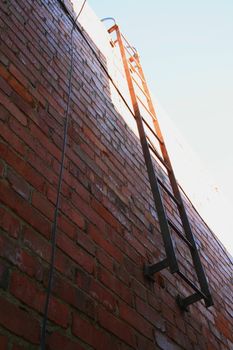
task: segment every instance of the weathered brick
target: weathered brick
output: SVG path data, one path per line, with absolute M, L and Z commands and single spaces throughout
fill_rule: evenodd
M 136 310 L 121 302 L 119 306 L 119 313 L 121 318 L 127 322 L 139 332 L 143 334 L 145 336 L 150 339 L 153 339 L 153 328 L 150 324 L 137 313 Z
M 94 319 L 96 317 L 96 313 L 95 304 L 92 298 L 89 296 L 79 288 L 78 287 L 73 285 L 67 281 L 63 279 L 62 279 L 57 276 L 54 280 L 53 290 L 54 292 L 58 297 L 76 308 L 86 314 L 90 317 Z
M 156 343 L 159 345 L 160 349 L 165 350 L 179 350 L 179 348 L 176 344 L 166 337 L 167 336 L 156 331 L 155 334 Z
M 73 317 L 72 330 L 73 334 L 77 336 L 83 340 L 86 343 L 90 345 L 97 350 L 113 349 L 116 350 L 118 349 L 117 345 L 113 338 L 107 335 L 98 329 L 88 321 L 84 319 L 83 319 L 76 313 L 74 313 Z M 98 338 L 98 342 L 96 341 Z
M 3 161 L 0 161 L 0 177 L 3 177 L 5 172 L 5 166 Z
M 15 238 L 18 238 L 20 231 L 21 227 L 20 222 L 11 212 L 2 207 L 0 207 L 0 227 L 5 231 L 11 236 Z
M 40 193 L 36 191 L 33 191 L 32 196 L 32 200 L 31 198 L 32 205 L 36 208 L 49 219 L 52 220 L 54 216 L 54 211 L 55 209 L 53 205 L 48 201 L 46 197 L 45 197 Z
M 22 125 L 26 126 L 27 124 L 27 119 L 25 115 L 8 99 L 4 94 L 0 92 L 0 103 L 19 121 Z
M 47 344 L 49 350 L 55 350 L 53 349 L 61 350 L 65 350 L 63 349 L 70 350 L 82 350 L 84 349 L 81 345 L 76 342 L 73 341 L 66 336 L 63 335 L 57 332 L 53 332 L 48 338 L 48 340 Z
M 83 250 L 76 244 L 65 235 L 64 234 L 60 232 L 57 238 L 57 244 L 63 252 L 64 252 L 72 259 L 86 270 L 87 272 L 92 273 L 94 268 L 94 258 L 85 251 Z
M 17 174 L 15 172 L 8 168 L 7 173 L 7 178 L 12 188 L 21 196 L 25 199 L 28 200 L 30 199 L 30 188 L 29 186 L 24 179 Z
M 33 343 L 34 344 L 38 344 L 39 342 L 40 331 L 39 322 L 32 317 L 29 313 L 21 309 L 16 305 L 11 303 L 4 298 L 0 297 L 0 307 L 1 311 L 0 316 L 0 324 L 5 328 L 19 336 Z
M 88 224 L 88 233 L 95 242 L 100 246 L 110 255 L 121 264 L 123 257 L 123 255 L 119 249 L 112 243 L 107 240 L 103 235 L 101 231 L 97 229 L 94 225 L 90 224 L 89 226 Z
M 1 181 L 0 188 L 1 200 L 2 200 L 4 204 L 8 206 L 13 210 L 26 221 L 41 232 L 44 236 L 49 236 L 51 232 L 50 229 L 50 225 L 48 221 L 46 220 L 36 211 L 23 199 L 19 196 L 6 184 L 2 182 Z
M 132 302 L 132 295 L 130 289 L 117 278 L 103 268 L 99 268 L 98 275 L 99 280 L 108 288 L 118 295 L 121 298 L 129 304 L 133 303 Z
M 159 314 L 152 308 L 146 303 L 140 299 L 141 298 L 136 297 L 136 308 L 139 313 L 150 323 L 152 323 L 154 326 L 159 328 L 160 329 L 165 329 L 165 323 L 161 315 Z
M 0 336 L 0 350 L 7 350 L 8 346 L 8 340 L 7 336 L 1 335 Z
M 43 312 L 45 303 L 45 292 L 40 289 L 27 278 L 24 276 L 14 272 L 11 277 L 10 288 L 11 293 L 17 298 L 34 309 Z M 69 318 L 69 311 L 67 306 L 59 302 L 55 298 L 51 297 L 49 305 L 48 318 L 53 321 L 57 324 L 65 328 L 68 326 Z
M 135 336 L 133 330 L 126 326 L 126 324 L 120 320 L 103 309 L 99 309 L 98 315 L 98 319 L 101 326 L 112 333 L 132 347 L 136 347 L 136 341 Z
M 6 264 L 6 263 L 0 260 L 0 288 L 4 289 L 6 290 L 8 286 L 9 276 L 9 268 Z

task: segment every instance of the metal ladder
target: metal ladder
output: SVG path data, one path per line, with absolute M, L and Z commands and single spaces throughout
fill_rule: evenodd
M 185 208 L 169 157 L 156 115 L 155 110 L 141 65 L 137 51 L 132 47 L 121 33 L 118 26 L 115 24 L 108 30 L 109 34 L 115 32 L 116 36 L 116 40 L 111 42 L 114 47 L 118 44 L 122 60 L 127 81 L 135 118 L 137 125 L 148 174 L 151 189 L 157 213 L 166 255 L 165 259 L 154 264 L 145 265 L 144 270 L 145 276 L 153 279 L 153 275 L 163 269 L 169 267 L 171 274 L 176 273 L 193 289 L 194 293 L 186 297 L 177 296 L 177 302 L 182 309 L 187 310 L 187 306 L 203 299 L 207 308 L 213 304 L 212 298 L 209 289 L 208 284 L 200 258 Z M 176 233 L 183 242 L 187 245 L 190 250 L 199 285 L 199 288 L 180 270 L 174 248 L 171 235 L 171 230 Z M 161 195 L 161 189 L 166 192 L 177 206 L 183 229 L 185 236 L 182 232 L 167 216 Z M 155 155 L 167 172 L 172 191 L 159 179 L 155 172 L 151 153 Z M 145 129 L 149 131 L 155 138 L 160 147 L 160 152 L 156 149 L 146 133 Z M 141 114 L 139 105 L 145 110 L 152 120 L 153 128 Z M 138 90 L 144 97 L 145 102 L 136 92 Z

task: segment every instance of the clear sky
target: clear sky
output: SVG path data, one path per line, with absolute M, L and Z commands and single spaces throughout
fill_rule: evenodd
M 202 161 L 212 173 L 219 187 L 232 202 L 233 195 L 233 103 L 233 0 L 227 0 L 174 0 L 148 0 L 144 1 L 126 0 L 111 1 L 103 0 L 88 0 L 89 3 L 100 18 L 111 16 L 114 17 L 129 40 L 139 51 L 144 70 L 151 90 L 157 97 L 165 110 Z

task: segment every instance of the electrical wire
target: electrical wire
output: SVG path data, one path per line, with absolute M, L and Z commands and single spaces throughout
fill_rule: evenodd
M 48 316 L 48 312 L 52 288 L 56 248 L 57 228 L 57 224 L 58 216 L 60 208 L 60 200 L 62 183 L 63 179 L 64 166 L 65 154 L 66 156 L 67 136 L 69 118 L 70 104 L 72 90 L 72 84 L 73 68 L 74 54 L 73 35 L 76 23 L 79 17 L 82 12 L 86 2 L 86 0 L 84 0 L 82 4 L 81 8 L 74 21 L 71 31 L 71 54 L 69 74 L 68 93 L 68 99 L 66 107 L 65 116 L 65 121 L 63 137 L 62 154 L 59 175 L 57 192 L 53 223 L 52 227 L 51 242 L 52 249 L 50 263 L 49 276 L 46 297 L 43 317 L 41 337 L 40 346 L 41 350 L 45 350 L 46 344 L 46 332 Z

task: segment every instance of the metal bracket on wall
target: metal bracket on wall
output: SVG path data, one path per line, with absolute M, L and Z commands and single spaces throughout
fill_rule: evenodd
M 155 206 L 157 212 L 166 255 L 165 259 L 157 263 L 144 266 L 144 273 L 146 277 L 152 278 L 155 273 L 165 268 L 169 268 L 170 272 L 178 274 L 182 279 L 195 293 L 187 297 L 178 296 L 177 301 L 179 305 L 183 310 L 187 310 L 188 306 L 202 299 L 204 300 L 206 307 L 213 305 L 213 303 L 204 271 L 200 258 L 180 191 L 174 173 L 160 127 L 157 118 L 155 110 L 140 61 L 139 56 L 135 48 L 131 46 L 127 40 L 120 31 L 118 26 L 115 24 L 107 31 L 114 36 L 114 32 L 117 37 L 113 41 L 119 48 L 128 85 L 135 118 L 137 125 L 150 184 Z M 198 287 L 180 271 L 171 235 L 171 230 L 177 234 L 182 241 L 186 244 L 190 251 L 200 288 Z M 165 208 L 161 194 L 161 190 L 166 192 L 177 207 L 184 234 L 167 216 Z M 152 155 L 156 157 L 168 175 L 169 184 L 165 185 L 159 178 L 155 171 Z M 148 135 L 149 133 L 159 145 L 159 150 L 155 147 Z M 146 113 L 149 120 L 142 116 L 141 109 Z

